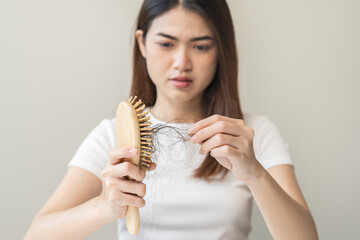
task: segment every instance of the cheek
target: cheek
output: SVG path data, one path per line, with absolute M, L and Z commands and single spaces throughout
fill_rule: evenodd
M 199 68 L 204 74 L 204 80 L 208 82 L 210 82 L 213 78 L 215 74 L 217 66 L 217 62 L 218 62 L 216 54 L 212 54 L 203 59 L 199 60 L 199 64 L 200 64 Z
M 167 66 L 166 61 L 166 56 L 153 49 L 149 49 L 147 52 L 147 56 L 146 60 L 147 68 L 150 78 L 152 79 L 154 83 L 158 82 L 158 80 L 163 78 L 166 77 L 166 72 Z

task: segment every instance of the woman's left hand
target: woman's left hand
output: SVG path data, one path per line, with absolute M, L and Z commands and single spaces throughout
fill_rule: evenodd
M 256 174 L 257 170 L 260 168 L 260 164 L 256 159 L 253 147 L 254 130 L 247 126 L 242 119 L 236 119 L 216 114 L 195 123 L 188 131 L 191 137 L 190 141 L 193 143 L 197 143 L 201 144 L 200 154 L 205 154 L 208 152 L 222 165 L 233 173 L 238 180 L 246 181 Z

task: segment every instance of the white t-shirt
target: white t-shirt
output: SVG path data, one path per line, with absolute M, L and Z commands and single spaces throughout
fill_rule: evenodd
M 223 181 L 208 182 L 190 177 L 194 170 L 200 165 L 206 155 L 199 155 L 200 145 L 189 143 L 187 131 L 193 124 L 189 123 L 166 123 L 153 116 L 150 111 L 149 116 L 153 127 L 164 124 L 176 127 L 177 131 L 167 128 L 161 129 L 155 136 L 155 146 L 156 150 L 151 159 L 158 164 L 154 171 L 148 172 L 143 182 L 147 187 L 147 192 L 145 197 L 146 205 L 140 209 L 141 228 L 137 236 L 130 235 L 126 230 L 125 218 L 119 219 L 118 231 L 119 239 L 174 240 L 199 239 L 246 240 L 251 229 L 251 223 L 252 196 L 246 184 L 236 179 L 230 171 Z M 87 170 L 100 178 L 101 171 L 108 163 L 109 150 L 116 147 L 115 118 L 102 120 L 90 133 L 83 142 L 67 166 L 77 166 Z M 281 164 L 293 165 L 287 147 L 275 125 L 265 116 L 244 113 L 244 123 L 255 131 L 253 144 L 256 158 L 266 169 Z M 180 133 L 185 137 L 185 141 L 181 137 Z

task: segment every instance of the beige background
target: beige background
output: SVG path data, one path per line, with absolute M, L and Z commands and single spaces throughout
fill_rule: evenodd
M 104 118 L 113 118 L 118 103 L 128 96 L 131 76 L 131 32 L 141 1 L 111 1 L 81 0 L 77 1 L 13 0 L 0 0 L 0 85 L 1 122 L 0 126 L 1 148 L 1 203 L 0 207 L 1 239 L 21 239 L 33 218 L 62 178 L 66 170 L 66 165 L 89 132 Z M 299 182 L 316 221 L 321 239 L 357 239 L 360 235 L 360 187 L 360 145 L 360 0 L 307 0 L 299 1 L 277 0 L 272 1 L 244 0 L 230 0 L 230 4 L 236 28 L 240 67 L 240 87 L 242 106 L 245 111 L 269 116 L 275 123 L 289 144 Z M 258 210 L 254 208 L 253 229 L 250 239 L 271 239 Z M 116 226 L 109 224 L 88 239 L 116 239 Z

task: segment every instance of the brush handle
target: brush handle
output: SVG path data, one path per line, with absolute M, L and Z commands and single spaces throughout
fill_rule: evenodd
M 127 228 L 130 234 L 135 235 L 137 235 L 139 231 L 140 225 L 140 218 L 139 211 L 138 207 L 134 206 L 128 205 L 126 215 L 126 222 Z M 126 177 L 130 180 L 135 180 L 130 177 Z
M 140 221 L 139 210 L 137 207 L 129 205 L 127 209 L 126 216 L 126 222 L 127 228 L 130 234 L 134 235 L 138 234 L 140 226 Z

